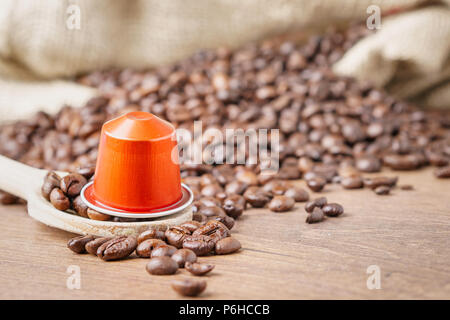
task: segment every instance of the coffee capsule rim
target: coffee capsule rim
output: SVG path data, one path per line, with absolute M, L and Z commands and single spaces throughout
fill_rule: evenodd
M 194 195 L 191 189 L 185 184 L 181 183 L 182 198 L 176 203 L 166 207 L 172 209 L 158 208 L 156 212 L 128 212 L 121 209 L 117 209 L 103 204 L 97 200 L 94 200 L 98 203 L 102 205 L 102 207 L 94 204 L 86 198 L 85 194 L 88 189 L 93 187 L 93 181 L 90 181 L 83 187 L 80 193 L 80 196 L 84 204 L 90 208 L 101 213 L 113 216 L 129 218 L 156 218 L 175 214 L 180 212 L 184 210 L 191 205 L 194 199 Z M 174 204 L 176 206 L 173 208 Z

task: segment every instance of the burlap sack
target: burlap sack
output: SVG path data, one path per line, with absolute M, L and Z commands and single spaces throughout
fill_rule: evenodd
M 308 27 L 310 29 L 367 17 L 366 11 L 369 5 L 379 5 L 384 12 L 407 8 L 426 1 L 414 0 L 385 1 L 381 0 L 312 1 L 308 0 L 166 0 L 81 0 L 59 1 L 3 0 L 0 9 L 0 79 L 0 122 L 24 117 L 38 108 L 51 112 L 58 110 L 64 102 L 77 106 L 95 93 L 91 90 L 62 81 L 54 83 L 54 79 L 60 79 L 95 70 L 116 67 L 146 68 L 171 62 L 184 57 L 201 48 L 209 48 L 223 45 L 235 47 L 249 41 Z M 353 70 L 340 67 L 339 71 L 352 75 Z M 448 39 L 436 39 L 436 42 L 447 41 Z

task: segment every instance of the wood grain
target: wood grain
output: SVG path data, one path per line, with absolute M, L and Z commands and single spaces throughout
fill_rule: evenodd
M 338 185 L 328 186 L 322 194 L 327 196 L 330 202 L 339 202 L 345 207 L 345 215 L 314 225 L 304 223 L 306 216 L 302 204 L 297 204 L 293 211 L 285 213 L 272 213 L 264 209 L 247 211 L 233 230 L 234 236 L 242 242 L 243 248 L 238 254 L 200 258 L 217 266 L 207 278 L 208 286 L 201 299 L 343 299 L 348 298 L 365 299 L 450 298 L 450 180 L 438 180 L 433 177 L 430 169 L 410 173 L 385 173 L 400 176 L 399 184 L 414 184 L 415 191 L 394 190 L 390 196 L 377 196 L 370 190 L 343 191 Z M 0 206 L 2 221 L 0 228 L 0 298 L 27 299 L 35 298 L 48 299 L 172 299 L 179 298 L 170 288 L 170 280 L 189 276 L 184 269 L 174 276 L 149 276 L 145 270 L 146 259 L 136 259 L 113 262 L 104 262 L 90 255 L 77 255 L 66 249 L 66 243 L 72 234 L 48 227 L 32 219 L 27 215 L 23 206 Z M 70 264 L 81 267 L 81 290 L 71 290 L 66 288 L 67 268 Z M 381 290 L 368 290 L 366 284 L 368 276 L 366 269 L 371 265 L 379 265 L 381 272 Z

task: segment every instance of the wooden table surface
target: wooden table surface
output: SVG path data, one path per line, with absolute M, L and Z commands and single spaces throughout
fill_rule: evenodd
M 217 268 L 206 278 L 208 286 L 201 299 L 339 299 L 354 298 L 359 299 L 450 298 L 450 180 L 438 180 L 433 177 L 429 168 L 418 172 L 406 173 L 385 173 L 400 176 L 399 184 L 414 184 L 415 191 L 404 191 L 397 188 L 388 196 L 377 196 L 370 190 L 343 191 L 338 185 L 328 186 L 322 194 L 328 197 L 329 201 L 342 203 L 346 213 L 338 218 L 329 218 L 325 222 L 313 225 L 306 224 L 303 204 L 297 204 L 293 211 L 285 213 L 273 213 L 266 210 L 254 209 L 247 211 L 233 230 L 234 236 L 242 242 L 243 248 L 238 254 L 207 257 L 199 259 L 215 264 Z M 174 276 L 150 276 L 145 270 L 146 260 L 137 258 L 113 262 L 104 262 L 91 255 L 78 255 L 66 249 L 66 243 L 73 235 L 44 225 L 28 217 L 24 206 L 0 206 L 0 298 L 27 299 L 169 299 L 180 298 L 170 288 L 170 280 L 190 276 L 182 269 Z M 66 269 L 73 264 L 80 267 L 81 289 L 68 289 L 66 283 L 69 276 Z M 367 286 L 367 268 L 372 265 L 379 266 L 381 289 L 369 290 Z

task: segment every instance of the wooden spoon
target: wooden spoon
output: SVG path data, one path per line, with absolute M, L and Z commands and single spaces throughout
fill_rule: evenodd
M 58 210 L 48 201 L 41 194 L 41 189 L 47 170 L 36 169 L 0 155 L 0 189 L 19 197 L 27 200 L 28 214 L 33 218 L 49 226 L 79 234 L 89 234 L 99 236 L 128 235 L 136 235 L 150 227 L 164 230 L 169 226 L 173 226 L 183 223 L 192 219 L 192 210 L 190 206 L 181 212 L 149 221 L 137 222 L 123 222 L 101 221 L 93 220 Z M 68 173 L 62 172 L 57 172 L 61 177 Z

